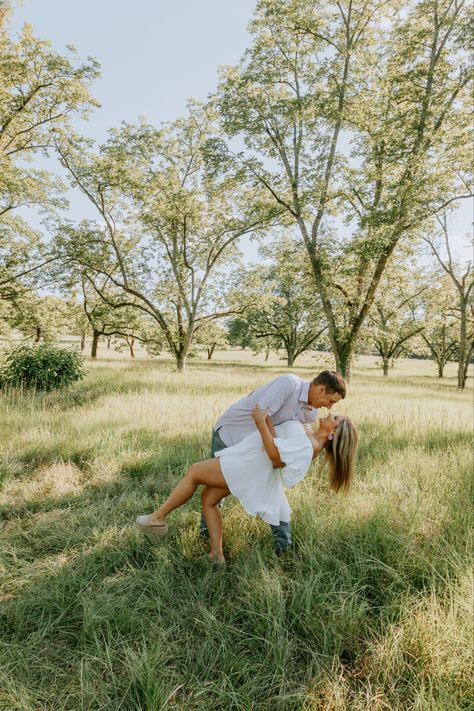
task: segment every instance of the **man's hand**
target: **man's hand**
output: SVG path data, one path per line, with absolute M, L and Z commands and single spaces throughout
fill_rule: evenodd
M 258 425 L 265 422 L 267 418 L 268 414 L 268 412 L 270 411 L 261 409 L 258 403 L 252 411 L 252 416 L 257 425 Z

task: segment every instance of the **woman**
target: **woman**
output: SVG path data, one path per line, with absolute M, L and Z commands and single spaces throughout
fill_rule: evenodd
M 203 510 L 209 532 L 210 549 L 209 557 L 212 562 L 223 565 L 225 561 L 222 549 L 222 516 L 218 503 L 231 493 L 237 497 L 247 512 L 275 525 L 282 521 L 289 521 L 291 510 L 283 490 L 283 485 L 290 487 L 303 479 L 313 459 L 325 448 L 330 470 L 330 487 L 336 491 L 349 489 L 353 475 L 354 458 L 358 439 L 357 431 L 349 418 L 330 414 L 319 422 L 318 432 L 307 429 L 298 421 L 286 421 L 274 428 L 266 412 L 257 405 L 252 415 L 258 429 L 235 445 L 217 452 L 216 458 L 193 464 L 165 502 L 152 514 L 140 516 L 135 521 L 142 531 L 163 536 L 167 531 L 166 516 L 191 498 L 200 484 L 204 486 L 201 496 Z

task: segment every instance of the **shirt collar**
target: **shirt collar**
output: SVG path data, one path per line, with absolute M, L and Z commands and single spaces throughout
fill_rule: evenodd
M 303 381 L 301 385 L 299 396 L 299 401 L 304 402 L 309 405 L 308 401 L 310 382 L 308 381 Z

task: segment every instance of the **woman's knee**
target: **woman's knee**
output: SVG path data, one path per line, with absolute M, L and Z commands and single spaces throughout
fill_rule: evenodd
M 198 468 L 195 464 L 191 464 L 186 473 L 186 477 L 190 479 L 193 483 L 198 484 Z
M 205 507 L 211 505 L 212 495 L 212 490 L 210 487 L 206 486 L 202 489 L 201 494 L 201 503 L 202 507 Z
M 203 508 L 213 506 L 217 506 L 223 498 L 224 498 L 229 494 L 228 490 L 220 489 L 215 487 L 209 486 L 205 486 L 201 493 L 201 503 Z

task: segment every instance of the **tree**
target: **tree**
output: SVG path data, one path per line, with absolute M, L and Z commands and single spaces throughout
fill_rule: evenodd
M 29 163 L 35 155 L 48 153 L 58 135 L 66 135 L 70 128 L 69 118 L 71 114 L 87 117 L 90 108 L 98 104 L 89 95 L 89 83 L 98 76 L 98 64 L 90 58 L 86 63 L 77 64 L 72 46 L 68 48 L 71 55 L 67 58 L 51 50 L 50 43 L 34 37 L 31 26 L 25 24 L 17 42 L 10 38 L 7 31 L 11 3 L 3 2 L 0 8 L 0 270 L 0 299 L 12 301 L 19 298 L 26 287 L 33 288 L 38 286 L 38 273 L 46 265 L 51 263 L 52 257 L 45 249 L 39 232 L 31 229 L 26 220 L 18 215 L 19 208 L 36 208 L 44 217 L 64 204 L 63 196 L 64 185 L 47 171 L 33 168 Z
M 249 347 L 252 347 L 253 338 L 248 321 L 243 316 L 238 316 L 228 320 L 227 325 L 227 339 L 230 345 L 234 346 L 238 346 L 244 350 Z
M 227 324 L 227 338 L 230 345 L 239 346 L 244 350 L 248 348 L 252 349 L 254 355 L 263 351 L 265 354 L 265 362 L 267 361 L 272 350 L 278 351 L 282 343 L 272 335 L 260 335 L 254 331 L 252 324 L 248 318 L 249 314 L 243 315 L 230 319 Z
M 396 260 L 392 259 L 381 279 L 379 293 L 373 304 L 368 317 L 366 330 L 371 341 L 382 360 L 383 375 L 388 376 L 389 365 L 402 355 L 407 352 L 407 347 L 418 334 L 422 334 L 426 326 L 422 317 L 422 296 L 431 287 L 427 275 L 420 274 L 419 268 L 408 265 L 406 258 Z
M 86 337 L 90 329 L 90 323 L 85 312 L 84 307 L 79 294 L 76 289 L 66 289 L 68 297 L 66 301 L 69 315 L 69 331 L 72 335 L 76 335 L 80 337 L 80 347 L 81 351 L 85 351 Z
M 92 155 L 80 140 L 58 142 L 58 151 L 73 183 L 89 198 L 101 217 L 102 224 L 63 225 L 58 235 L 58 254 L 82 266 L 94 280 L 105 277 L 108 284 L 115 287 L 115 305 L 133 305 L 153 319 L 162 330 L 168 348 L 175 358 L 178 370 L 183 371 L 195 331 L 204 321 L 218 318 L 233 312 L 226 304 L 231 267 L 229 261 L 237 258 L 236 245 L 241 235 L 255 233 L 273 222 L 276 211 L 273 205 L 267 206 L 259 187 L 248 187 L 234 177 L 214 177 L 205 168 L 204 147 L 212 131 L 213 116 L 203 107 L 192 104 L 188 116 L 160 129 L 144 123 L 138 126 L 125 125 L 111 133 L 109 142 L 100 148 L 98 155 Z M 105 300 L 106 296 L 97 286 L 97 291 Z
M 268 246 L 260 248 L 260 256 L 268 262 L 263 266 L 256 266 L 247 273 L 245 279 L 253 287 L 244 287 L 248 291 L 253 290 L 255 297 L 250 300 L 252 305 L 247 308 L 244 314 L 244 319 L 248 325 L 248 332 L 257 340 L 263 339 L 277 347 L 282 344 L 286 352 L 288 367 L 292 367 L 297 357 L 313 346 L 316 340 L 325 332 L 327 328 L 322 311 L 309 274 L 309 267 L 306 253 L 295 241 L 287 237 L 282 237 Z
M 474 302 L 472 298 L 474 283 L 472 271 L 472 265 L 470 261 L 462 267 L 453 259 L 449 237 L 446 211 L 442 216 L 437 218 L 437 222 L 441 230 L 441 238 L 444 242 L 445 254 L 443 254 L 442 249 L 436 236 L 425 235 L 424 239 L 441 267 L 450 279 L 457 293 L 457 305 L 453 310 L 459 320 L 459 331 L 458 372 L 457 376 L 458 388 L 464 389 L 467 378 L 468 369 L 474 349 L 474 335 L 469 328 L 469 319 L 474 317 Z
M 195 331 L 195 340 L 196 344 L 204 345 L 207 352 L 207 359 L 211 360 L 214 352 L 216 348 L 221 348 L 228 343 L 226 331 L 221 325 L 214 321 L 207 320 L 199 327 Z
M 454 359 L 458 346 L 458 328 L 456 319 L 452 312 L 452 305 L 456 298 L 452 283 L 447 275 L 435 270 L 433 274 L 433 283 L 429 289 L 423 293 L 422 298 L 423 319 L 426 327 L 420 336 L 427 349 L 428 353 L 436 364 L 439 379 L 444 376 L 444 369 L 448 361 Z
M 468 56 L 467 3 L 462 0 L 427 0 L 399 3 L 352 0 L 318 3 L 307 0 L 260 0 L 251 27 L 253 42 L 239 66 L 224 68 L 216 100 L 229 141 L 216 146 L 219 161 L 263 186 L 300 232 L 311 263 L 314 287 L 321 299 L 337 369 L 347 376 L 356 345 L 389 259 L 401 242 L 411 237 L 427 219 L 458 199 L 472 194 L 466 180 L 470 169 L 469 142 L 469 82 L 472 77 Z M 244 149 L 232 142 L 236 136 L 244 140 Z
M 12 314 L 13 308 L 12 304 L 6 301 L 0 300 L 0 344 L 1 340 L 10 338 L 12 331 Z
M 34 342 L 57 340 L 59 335 L 68 331 L 70 323 L 70 316 L 68 305 L 61 299 L 53 295 L 39 296 L 32 292 L 26 292 L 21 300 L 15 302 L 16 307 L 11 319 L 11 325 L 28 338 L 32 338 Z
M 125 306 L 119 307 L 111 305 L 113 302 L 98 295 L 94 285 L 84 274 L 81 283 L 82 288 L 84 313 L 90 325 L 92 333 L 91 357 L 94 361 L 97 357 L 98 347 L 100 337 L 122 337 L 129 346 L 131 357 L 135 357 L 133 347 L 136 340 L 145 340 L 141 333 L 140 312 L 131 306 Z M 112 300 L 114 294 L 109 294 Z

